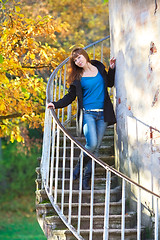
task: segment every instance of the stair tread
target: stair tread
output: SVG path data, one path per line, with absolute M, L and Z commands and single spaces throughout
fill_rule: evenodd
M 112 148 L 112 146 L 102 145 L 101 144 L 100 150 L 103 149 L 108 149 Z M 71 149 L 71 146 L 66 146 L 66 148 L 65 146 L 66 150 Z M 74 149 L 79 149 L 79 147 L 78 146 L 74 146 Z M 60 145 L 59 149 L 63 149 L 65 147 L 61 146 Z M 57 147 L 56 145 L 55 147 Z
M 73 125 L 66 128 L 67 130 L 70 129 L 76 129 L 76 123 L 74 127 Z M 106 129 L 110 130 L 114 130 L 114 126 L 112 125 L 106 127 L 108 128 Z M 107 133 L 107 130 L 106 131 Z
M 39 207 L 37 206 L 41 207 L 44 207 L 49 206 L 47 207 L 52 207 L 52 204 L 48 202 L 49 203 L 39 203 L 35 206 Z M 115 206 L 119 205 L 120 206 L 122 205 L 121 201 L 116 201 L 118 202 L 110 202 L 110 205 Z M 96 206 L 98 207 L 103 206 L 104 208 L 105 204 L 106 203 L 95 203 L 94 202 L 93 207 L 97 207 Z M 90 207 L 90 203 L 82 203 L 81 206 L 84 207 Z M 79 203 L 74 203 L 74 206 L 73 204 L 72 208 L 74 207 L 78 207 L 79 205 Z M 65 208 L 66 207 L 70 204 L 68 203 L 65 203 L 63 204 Z M 58 203 L 59 206 L 61 206 L 61 203 Z
M 110 220 L 111 219 L 115 219 L 116 218 L 121 219 L 122 215 L 120 214 L 118 215 L 109 215 Z M 95 215 L 94 214 L 93 219 L 104 219 L 104 216 L 102 215 Z M 52 216 L 46 216 L 46 219 L 50 219 L 54 218 L 56 219 L 60 217 L 58 215 L 54 215 Z M 82 220 L 86 219 L 90 219 L 90 215 L 81 215 L 82 219 L 83 218 Z M 130 216 L 129 214 L 125 215 L 126 220 L 128 217 L 130 220 L 133 216 L 133 212 Z M 78 219 L 78 215 L 72 215 L 71 218 L 74 219 Z
M 125 229 L 125 232 L 137 232 L 137 228 L 127 228 L 129 229 Z M 118 233 L 119 232 L 120 234 L 121 230 L 122 229 L 109 229 L 109 232 Z M 93 232 L 102 233 L 103 233 L 104 230 L 102 229 L 93 229 Z M 90 230 L 88 229 L 81 229 L 80 232 L 90 232 Z
M 110 190 L 111 193 L 117 193 L 117 190 L 118 192 L 121 188 L 122 187 L 119 186 L 115 187 L 116 188 Z M 46 194 L 46 191 L 43 189 L 39 189 L 41 190 L 36 190 L 36 193 Z M 97 193 L 105 193 L 105 189 L 103 190 L 104 189 L 100 190 L 94 190 L 95 195 Z M 92 191 L 90 190 L 83 190 L 82 189 L 83 193 L 89 193 Z M 79 190 L 73 190 L 72 193 L 79 193 Z M 64 194 L 65 193 L 69 193 L 71 191 L 69 190 L 65 190 Z M 62 190 L 61 189 L 57 189 L 58 193 L 61 193 Z
M 102 158 L 109 159 L 113 159 L 116 157 L 113 155 L 107 155 L 107 156 L 103 154 L 100 154 L 99 156 L 100 160 Z M 78 161 L 79 159 L 79 157 L 74 156 L 74 161 Z M 66 160 L 70 160 L 70 156 L 66 156 L 65 158 Z M 59 159 L 62 160 L 63 160 L 63 156 L 60 156 Z M 40 167 L 36 167 L 36 169 L 40 169 Z M 56 160 L 56 157 L 55 158 Z
M 137 233 L 137 228 L 136 227 L 134 228 L 127 228 L 125 229 L 125 233 L 131 233 L 129 232 Z M 108 229 L 109 233 L 116 233 L 114 234 L 118 233 L 121 233 L 121 229 L 109 229 L 109 231 Z M 102 233 L 105 231 L 102 229 L 93 229 L 93 231 L 92 229 L 93 233 Z M 81 234 L 85 233 L 89 233 L 90 231 L 90 229 L 80 229 Z M 64 229 L 65 233 L 70 233 L 70 231 L 66 229 L 65 231 Z
M 97 166 L 95 169 L 95 171 L 106 171 L 106 169 L 100 166 Z M 66 167 L 65 166 L 65 170 L 70 171 L 71 168 L 70 167 Z M 61 171 L 64 169 L 63 167 L 58 167 L 58 170 Z M 54 167 L 54 169 L 55 169 L 55 168 Z
M 106 178 L 102 178 L 96 177 L 95 176 L 94 181 L 106 181 Z M 64 181 L 70 181 L 70 178 L 65 178 Z M 58 178 L 58 181 L 62 181 L 62 178 Z M 36 179 L 37 181 L 41 181 L 41 179 Z M 113 178 L 116 176 L 112 176 L 111 179 L 112 181 L 112 177 Z M 53 182 L 55 179 L 56 178 L 53 178 Z M 76 181 L 76 180 L 75 179 L 75 181 Z M 78 180 L 77 179 L 77 181 L 78 181 Z
M 114 139 L 114 136 L 112 135 L 104 135 L 103 139 Z M 75 139 L 84 139 L 85 141 L 85 137 L 83 136 L 81 137 L 75 137 Z
M 107 191 L 104 189 L 96 190 L 98 189 L 94 190 L 94 194 L 106 193 L 105 192 Z M 117 193 L 117 191 L 121 189 L 118 185 L 116 188 L 110 190 L 111 193 Z M 72 190 L 72 194 L 79 193 L 79 190 Z M 90 190 L 82 190 L 84 194 L 86 191 L 86 193 L 90 193 L 92 191 Z M 57 192 L 60 193 L 61 193 L 62 190 L 61 189 L 57 189 Z M 68 193 L 71 191 L 69 190 L 65 190 L 64 193 Z

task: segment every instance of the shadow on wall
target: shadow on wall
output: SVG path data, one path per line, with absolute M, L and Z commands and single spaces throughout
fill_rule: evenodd
M 124 82 L 130 80 L 126 78 L 126 72 L 127 66 L 126 55 L 124 55 L 122 50 L 118 51 L 117 59 L 116 74 L 117 74 L 115 82 L 116 90 L 116 112 L 117 120 L 115 145 L 116 147 L 115 149 L 117 157 L 117 169 L 125 174 L 129 177 L 145 187 L 147 186 L 151 191 L 159 192 L 160 180 L 159 170 L 160 168 L 160 131 L 155 131 L 148 125 L 143 121 L 135 118 L 130 105 L 128 93 L 128 85 Z M 131 89 L 130 92 L 132 91 L 134 97 L 134 89 Z M 146 118 L 146 122 L 149 120 Z
M 148 199 L 148 201 L 143 201 L 145 202 L 141 204 L 141 223 L 143 227 L 142 228 L 143 235 L 142 239 L 154 239 L 155 223 L 155 213 L 153 209 L 153 206 L 150 206 L 148 203 L 149 200 L 151 200 L 151 196 L 146 194 L 145 195 L 146 199 Z M 132 212 L 135 217 L 134 220 L 134 225 L 138 224 L 137 223 L 137 204 L 138 200 L 136 197 L 136 192 L 130 191 L 130 198 L 127 199 L 127 206 L 129 210 L 129 212 L 131 208 L 133 212 Z M 128 186 L 128 189 L 130 189 L 130 186 Z
M 126 117 L 127 115 L 131 115 L 131 111 L 128 109 L 127 104 L 127 96 L 125 83 L 124 81 L 125 77 L 124 75 L 126 67 L 125 64 L 125 60 L 124 55 L 122 51 L 119 51 L 118 56 L 117 54 L 117 59 L 116 74 L 118 74 L 119 75 L 115 77 L 116 95 L 116 111 L 117 123 L 116 128 L 117 136 L 116 145 L 116 149 L 118 160 L 118 167 L 117 165 L 118 170 L 124 173 L 130 177 L 129 169 L 128 152 L 128 141 L 127 124 L 126 126 L 127 121 Z

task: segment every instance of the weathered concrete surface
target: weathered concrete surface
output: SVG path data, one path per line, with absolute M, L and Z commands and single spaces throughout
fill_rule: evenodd
M 115 138 L 116 156 L 116 165 L 119 170 L 123 172 L 134 180 L 139 183 L 160 195 L 160 132 L 150 131 L 150 126 L 160 130 L 160 11 L 159 7 L 156 9 L 155 1 L 151 0 L 110 0 L 109 4 L 110 18 L 111 52 L 111 56 L 116 57 L 117 61 L 116 65 L 115 102 L 115 106 L 117 118 L 117 122 Z M 152 210 L 153 205 L 152 198 L 143 194 L 144 202 L 144 207 L 148 207 Z M 132 189 L 132 197 L 136 202 L 137 194 L 135 189 Z

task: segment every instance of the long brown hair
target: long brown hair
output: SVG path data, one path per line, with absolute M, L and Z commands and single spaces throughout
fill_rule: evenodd
M 71 84 L 76 78 L 76 80 L 80 80 L 84 70 L 83 68 L 79 67 L 75 64 L 75 60 L 79 55 L 83 55 L 86 58 L 87 62 L 90 62 L 90 57 L 89 59 L 88 53 L 82 48 L 78 47 L 74 49 L 71 54 L 69 62 L 70 63 L 69 74 L 68 83 Z

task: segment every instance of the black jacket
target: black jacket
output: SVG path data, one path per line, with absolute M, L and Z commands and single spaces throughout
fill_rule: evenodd
M 108 73 L 106 72 L 105 67 L 102 63 L 96 60 L 92 60 L 91 63 L 93 65 L 97 67 L 104 80 L 105 84 L 105 90 L 104 109 L 104 121 L 109 123 L 107 124 L 110 125 L 111 125 L 116 123 L 116 119 L 112 104 L 108 93 L 107 87 L 113 87 L 114 83 L 115 73 L 115 69 L 111 69 L 110 67 Z M 75 99 L 77 96 L 78 104 L 77 119 L 78 131 L 81 135 L 82 130 L 83 108 L 83 95 L 80 81 L 78 80 L 74 80 L 71 84 L 67 94 L 61 99 L 60 98 L 57 102 L 53 102 L 55 106 L 56 110 L 58 108 L 63 108 L 67 106 L 72 103 Z

